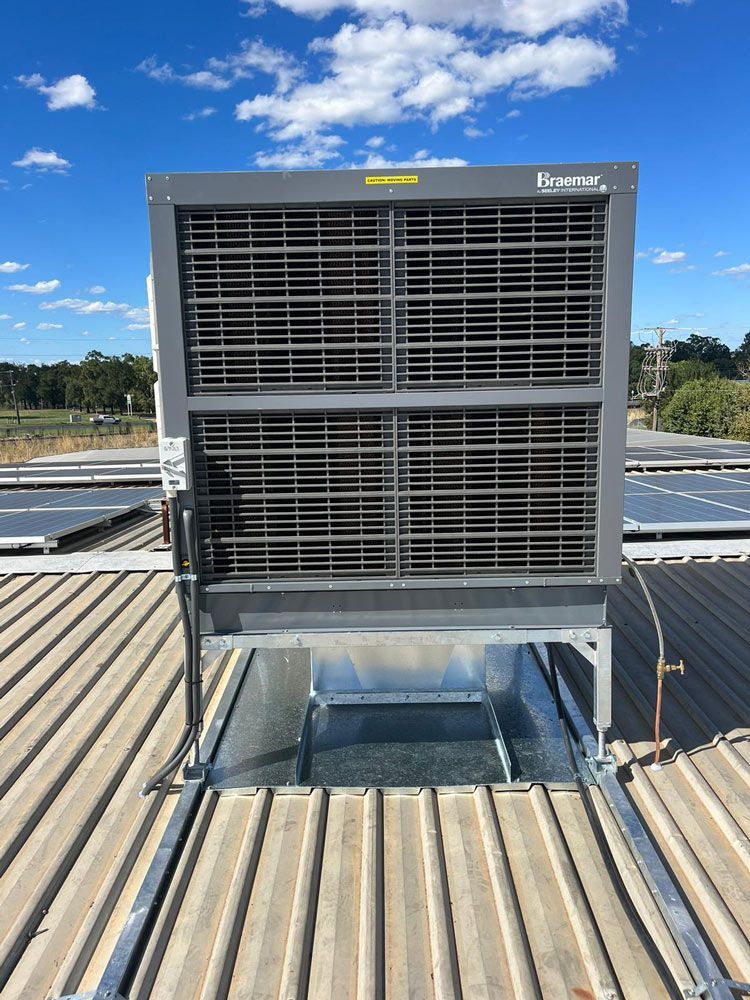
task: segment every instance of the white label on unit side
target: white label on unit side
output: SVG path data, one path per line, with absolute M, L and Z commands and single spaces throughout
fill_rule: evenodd
M 187 439 L 183 437 L 175 438 L 164 437 L 160 439 L 159 444 L 162 483 L 165 489 L 184 490 L 189 489 L 189 481 L 187 459 Z

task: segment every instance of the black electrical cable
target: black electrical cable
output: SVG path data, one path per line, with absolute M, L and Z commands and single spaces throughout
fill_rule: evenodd
M 188 559 L 191 570 L 190 593 L 191 649 L 191 662 L 192 666 L 191 679 L 193 734 L 193 740 L 197 742 L 203 724 L 202 665 L 199 618 L 199 587 L 197 577 L 198 556 L 194 526 L 193 510 L 187 510 L 183 513 Z
M 558 677 L 553 644 L 546 644 L 550 669 L 550 678 L 553 698 L 559 722 L 568 765 L 577 788 L 590 826 L 603 861 L 619 899 L 629 920 L 646 951 L 649 955 L 662 982 L 671 996 L 680 996 L 674 979 L 657 945 L 636 908 L 625 885 L 616 862 L 612 854 L 603 826 L 590 797 L 591 789 L 580 774 L 571 742 L 559 689 Z
M 179 508 L 177 498 L 169 498 L 169 505 L 172 545 L 172 563 L 175 580 L 175 588 L 183 631 L 183 667 L 185 710 L 185 723 L 178 739 L 164 764 L 145 783 L 140 793 L 143 798 L 152 791 L 173 771 L 188 752 L 197 734 L 200 717 L 200 686 L 196 701 L 195 666 L 195 642 L 184 584 L 182 562 L 180 554 Z M 197 608 L 197 582 L 191 581 L 191 598 Z M 183 512 L 183 522 L 187 532 L 188 524 L 192 529 L 192 521 L 184 516 L 189 513 L 192 519 L 192 512 Z M 198 636 L 198 676 L 200 673 L 200 642 Z M 193 610 L 194 620 L 198 621 Z

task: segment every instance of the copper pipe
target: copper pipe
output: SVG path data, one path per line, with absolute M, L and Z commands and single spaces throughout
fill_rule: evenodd
M 660 724 L 662 695 L 663 679 L 660 675 L 657 680 L 657 689 L 654 728 L 655 755 L 652 767 L 655 769 L 660 769 Z
M 163 544 L 169 544 L 171 539 L 170 530 L 169 507 L 167 497 L 161 499 L 161 516 L 162 520 Z

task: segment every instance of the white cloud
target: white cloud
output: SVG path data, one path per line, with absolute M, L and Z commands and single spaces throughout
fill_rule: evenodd
M 6 321 L 11 319 L 13 317 L 9 314 L 8 314 L 2 313 L 4 314 L 0 314 L 0 321 Z
M 267 7 L 265 0 L 240 0 L 240 2 L 247 5 L 246 10 L 241 12 L 241 16 L 255 18 L 262 16 L 266 13 Z
M 610 23 L 624 23 L 627 13 L 627 0 L 464 0 L 458 3 L 444 0 L 276 0 L 277 4 L 287 8 L 298 14 L 320 17 L 338 9 L 346 9 L 375 18 L 384 19 L 392 15 L 403 15 L 412 22 L 498 28 L 503 31 L 533 36 L 537 36 L 566 25 L 581 24 L 596 17 L 607 18 Z
M 29 76 L 17 76 L 17 81 L 27 88 L 36 90 L 47 97 L 47 108 L 52 111 L 65 110 L 78 107 L 93 109 L 97 106 L 95 98 L 96 92 L 84 75 L 74 74 L 60 79 L 52 85 L 47 86 L 44 77 L 36 73 Z
M 29 264 L 23 264 L 12 261 L 5 261 L 4 263 L 0 263 L 0 273 L 7 274 L 13 274 L 28 269 Z
M 150 323 L 146 322 L 140 322 L 134 323 L 127 324 L 126 329 L 133 331 L 136 330 L 141 330 L 150 329 Z
M 466 160 L 456 157 L 437 157 L 431 156 L 428 150 L 418 150 L 411 158 L 399 159 L 387 159 L 379 154 L 373 153 L 369 154 L 364 162 L 347 165 L 353 168 L 376 169 L 388 169 L 398 167 L 428 167 L 441 166 L 448 167 L 463 166 L 467 164 Z
M 106 292 L 106 288 L 101 285 L 94 285 L 87 289 L 88 294 L 97 295 L 103 294 Z
M 338 148 L 345 144 L 344 140 L 338 135 L 327 134 L 306 136 L 293 143 L 257 153 L 254 159 L 255 164 L 263 169 L 291 170 L 300 169 L 312 169 L 325 166 L 328 162 L 342 159 Z
M 302 69 L 298 64 L 294 56 L 284 50 L 268 46 L 259 39 L 242 41 L 239 52 L 227 55 L 224 59 L 209 59 L 207 64 L 211 70 L 229 77 L 233 82 L 242 79 L 251 78 L 256 70 L 276 78 L 276 87 L 279 92 L 287 92 L 302 74 Z
M 476 139 L 488 136 L 494 133 L 492 129 L 483 130 L 473 125 L 469 125 L 464 128 L 464 134 L 467 138 Z
M 54 330 L 63 329 L 63 324 L 49 323 L 43 322 L 37 324 L 36 329 L 40 331 L 47 331 Z
M 46 281 L 37 281 L 34 285 L 24 284 L 18 284 L 7 286 L 9 291 L 20 292 L 37 295 L 49 294 L 61 286 L 61 282 L 57 279 L 53 279 Z
M 12 329 L 15 330 L 21 330 L 25 329 L 26 325 L 26 322 L 18 322 L 14 324 L 13 325 Z
M 64 173 L 71 167 L 71 163 L 58 155 L 55 151 L 50 150 L 46 151 L 34 146 L 26 152 L 21 159 L 13 161 L 12 165 L 17 167 L 34 169 L 40 172 L 51 172 Z
M 152 55 L 144 59 L 135 67 L 135 71 L 143 73 L 150 78 L 162 83 L 173 82 L 181 78 L 176 74 L 173 68 L 169 63 L 159 64 L 156 56 Z
M 721 258 L 729 255 L 727 251 L 723 250 L 718 250 L 713 256 L 716 258 Z
M 511 120 L 517 118 L 521 116 L 520 110 L 516 109 L 512 109 L 504 116 L 504 120 Z
M 22 336 L 19 340 L 20 343 L 25 344 L 29 344 L 32 342 L 27 338 Z
M 690 6 L 694 3 L 694 0 L 672 0 L 672 3 L 677 5 Z
M 516 98 L 539 96 L 570 87 L 584 86 L 615 69 L 615 52 L 603 44 L 584 37 L 555 36 L 545 43 L 515 42 L 489 50 L 448 29 L 409 24 L 397 17 L 382 24 L 343 25 L 333 37 L 314 40 L 309 48 L 327 62 L 328 70 L 320 81 L 301 81 L 286 93 L 260 94 L 237 105 L 234 114 L 239 121 L 261 120 L 277 140 L 289 141 L 334 127 L 389 124 L 422 116 L 434 124 L 465 113 L 495 90 L 508 90 Z
M 375 135 L 366 140 L 364 144 L 367 147 L 371 149 L 376 149 L 380 148 L 384 145 L 385 141 L 384 137 L 379 135 Z
M 213 72 L 204 70 L 183 74 L 177 73 L 169 63 L 159 64 L 154 55 L 145 59 L 135 67 L 136 71 L 142 72 L 151 78 L 162 83 L 180 82 L 187 86 L 202 89 L 217 91 L 225 90 L 232 86 L 232 82 L 219 76 Z
M 713 274 L 719 276 L 742 277 L 750 274 L 750 263 L 742 263 L 742 264 L 713 272 Z
M 681 262 L 686 259 L 687 255 L 684 251 L 669 251 L 661 249 L 653 259 L 652 263 L 658 265 L 663 265 Z
M 136 322 L 147 322 L 149 316 L 147 307 L 134 307 L 127 303 L 117 303 L 112 301 L 90 300 L 75 298 L 67 298 L 48 302 L 40 303 L 40 309 L 44 310 L 67 309 L 79 315 L 108 314 L 114 313 Z
M 213 107 L 207 106 L 189 113 L 183 116 L 182 120 L 189 122 L 207 118 L 215 114 L 218 110 Z
M 239 51 L 228 54 L 222 58 L 213 57 L 206 60 L 204 69 L 180 74 L 169 63 L 159 64 L 155 55 L 145 59 L 134 69 L 161 83 L 178 82 L 191 87 L 219 92 L 229 89 L 239 80 L 252 78 L 256 71 L 275 77 L 277 91 L 287 91 L 300 75 L 301 69 L 292 55 L 282 50 L 267 45 L 259 39 L 247 40 L 241 42 Z

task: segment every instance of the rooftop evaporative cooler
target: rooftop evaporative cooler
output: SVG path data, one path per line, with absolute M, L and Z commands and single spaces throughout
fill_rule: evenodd
M 637 164 L 627 163 L 422 169 L 395 174 L 363 170 L 304 172 L 148 175 L 147 190 L 153 248 L 152 271 L 164 486 L 178 491 L 180 508 L 193 510 L 198 546 L 199 622 L 204 648 L 295 646 L 316 649 L 320 663 L 348 648 L 355 673 L 369 670 L 361 651 L 387 645 L 469 648 L 490 643 L 572 642 L 596 665 L 596 724 L 602 734 L 609 724 L 609 635 L 605 615 L 606 585 L 620 581 L 626 398 Z

